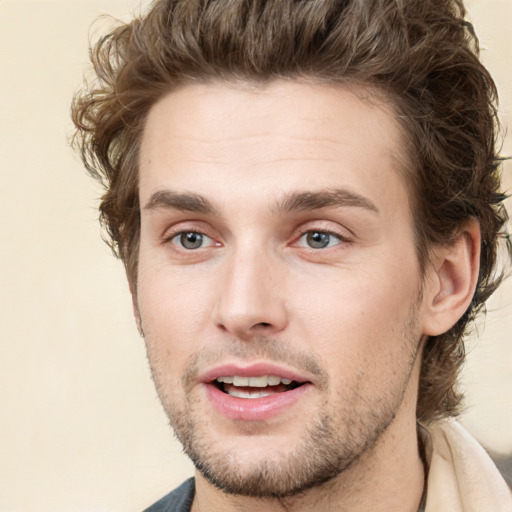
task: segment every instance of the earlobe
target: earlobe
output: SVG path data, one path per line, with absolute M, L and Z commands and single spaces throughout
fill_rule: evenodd
M 455 237 L 452 243 L 447 246 L 438 247 L 435 252 L 430 271 L 426 312 L 424 319 L 424 334 L 431 336 L 440 335 L 447 331 L 457 322 L 467 309 L 470 304 L 474 294 L 478 277 L 480 261 L 480 227 L 478 221 L 472 218 L 464 226 Z

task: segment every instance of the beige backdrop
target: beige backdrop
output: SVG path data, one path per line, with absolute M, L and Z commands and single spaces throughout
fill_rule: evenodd
M 132 321 L 130 300 L 122 269 L 100 240 L 96 220 L 97 188 L 83 173 L 79 159 L 72 154 L 66 142 L 71 131 L 68 113 L 71 95 L 79 84 L 87 59 L 87 35 L 90 22 L 102 12 L 125 18 L 137 9 L 137 0 L 0 0 L 0 87 L 1 257 L 0 308 L 3 338 L 0 345 L 0 512 L 121 512 L 139 511 L 183 480 L 193 470 L 172 435 L 152 387 L 142 343 Z M 475 435 L 495 451 L 512 452 L 512 342 L 512 288 L 509 282 L 494 302 L 484 330 L 469 357 L 463 378 L 469 394 L 464 422 Z M 483 57 L 499 83 L 504 124 L 512 125 L 512 78 L 510 53 L 512 49 L 512 0 L 472 0 L 468 6 L 484 47 Z M 504 153 L 512 155 L 512 137 L 507 136 Z

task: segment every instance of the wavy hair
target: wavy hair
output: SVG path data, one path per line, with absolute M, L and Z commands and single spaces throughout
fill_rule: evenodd
M 416 418 L 424 422 L 456 413 L 462 396 L 457 388 L 458 373 L 465 357 L 463 337 L 473 319 L 503 278 L 496 270 L 499 240 L 507 235 L 504 230 L 507 217 L 500 188 L 500 160 L 497 147 L 498 122 L 496 84 L 478 59 L 479 45 L 471 24 L 465 20 L 463 0 L 156 0 L 146 14 L 114 28 L 91 47 L 91 58 L 96 75 L 95 81 L 74 95 L 72 117 L 76 127 L 74 141 L 90 174 L 105 187 L 99 211 L 106 241 L 125 265 L 132 293 L 136 293 L 137 262 L 140 227 L 138 188 L 138 155 L 147 112 L 159 99 L 177 87 L 194 82 L 225 81 L 240 83 L 264 84 L 277 79 L 304 80 L 343 85 L 367 86 L 390 99 L 403 133 L 404 148 L 408 154 L 410 167 L 404 174 L 411 194 L 419 267 L 424 270 L 431 246 L 449 243 L 470 217 L 478 219 L 481 229 L 481 266 L 474 298 L 462 318 L 446 333 L 429 339 L 424 347 Z M 507 239 L 508 256 L 512 253 Z

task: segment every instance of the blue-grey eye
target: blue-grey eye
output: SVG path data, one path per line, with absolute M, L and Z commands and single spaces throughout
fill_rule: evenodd
M 179 241 L 180 245 L 186 249 L 193 250 L 202 247 L 204 239 L 204 235 L 200 233 L 194 232 L 183 232 L 176 237 Z
M 303 235 L 299 241 L 299 245 L 310 248 L 315 249 L 321 249 L 333 246 L 339 244 L 341 241 L 340 237 L 328 232 L 320 231 L 309 231 Z
M 307 244 L 312 248 L 317 249 L 328 247 L 331 237 L 329 233 L 317 232 L 311 232 L 306 235 Z

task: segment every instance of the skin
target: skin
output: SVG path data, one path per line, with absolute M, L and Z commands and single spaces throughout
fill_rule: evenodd
M 218 84 L 186 86 L 166 96 L 151 108 L 144 130 L 140 159 L 141 233 L 135 315 L 145 338 L 154 380 L 170 421 L 192 459 L 208 469 L 197 472 L 194 510 L 285 510 L 416 511 L 422 494 L 424 474 L 417 446 L 415 413 L 421 349 L 427 336 L 448 330 L 468 305 L 477 270 L 478 225 L 472 222 L 451 247 L 437 250 L 424 277 L 419 271 L 407 188 L 400 168 L 408 164 L 401 145 L 402 135 L 389 106 L 374 96 L 370 102 L 343 88 L 281 81 L 259 89 Z M 212 403 L 202 377 L 225 363 L 241 367 L 253 364 L 271 364 L 301 376 L 309 385 L 296 401 L 268 418 L 258 420 L 229 418 Z M 332 475 L 310 485 L 296 470 L 311 465 L 336 467 Z M 182 233 L 199 233 L 203 240 L 195 250 L 184 246 Z M 311 233 L 319 233 L 327 247 L 311 247 Z M 236 479 L 249 495 L 233 490 Z M 264 487 L 267 480 L 269 487 L 257 495 L 257 482 Z

